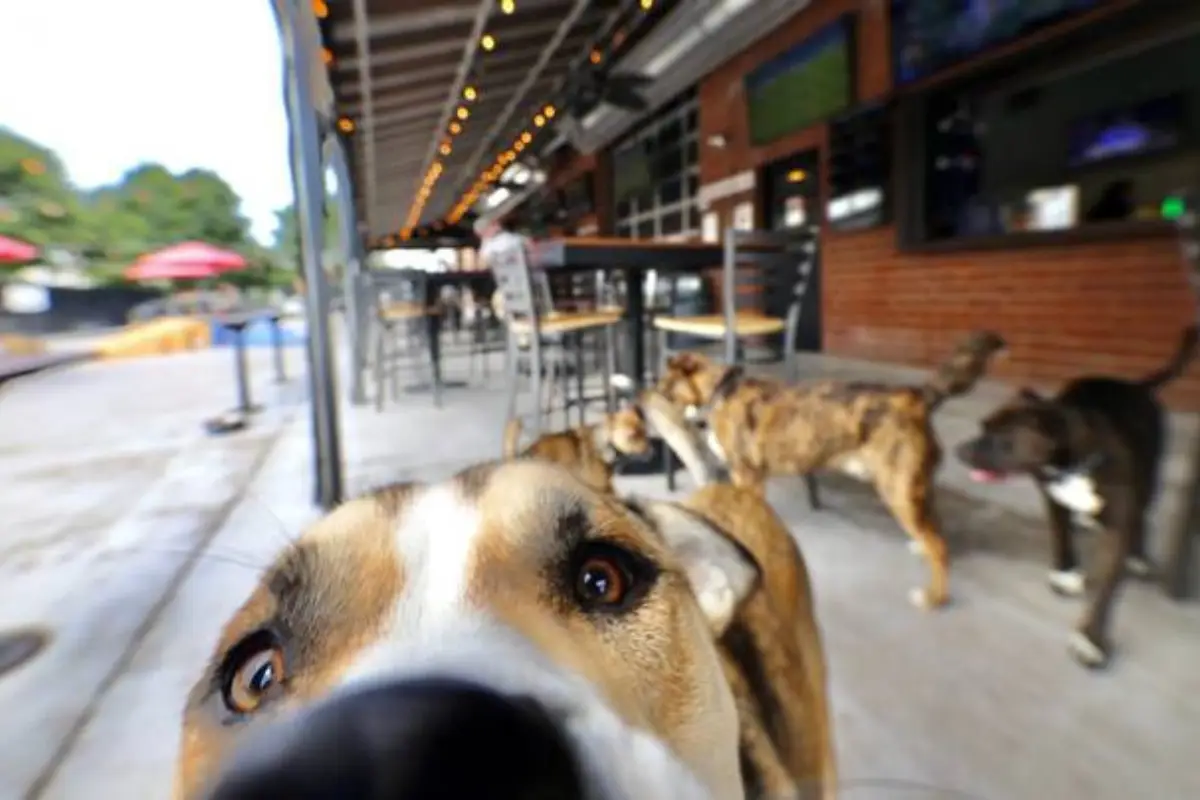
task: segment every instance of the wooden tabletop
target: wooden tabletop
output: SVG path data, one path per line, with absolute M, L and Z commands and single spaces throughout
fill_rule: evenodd
M 722 245 L 702 242 L 677 242 L 642 240 L 614 237 L 557 237 L 530 241 L 528 249 L 532 267 L 542 269 L 590 269 L 659 268 L 679 270 L 701 270 L 720 266 L 724 253 Z
M 281 312 L 277 309 L 269 308 L 249 310 L 240 310 L 228 312 L 216 312 L 211 317 L 213 322 L 226 328 L 237 328 L 244 327 L 257 320 L 275 320 L 281 318 Z

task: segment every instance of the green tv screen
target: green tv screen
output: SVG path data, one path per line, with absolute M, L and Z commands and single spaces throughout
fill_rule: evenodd
M 795 47 L 763 65 L 746 77 L 745 83 L 751 142 L 756 145 L 766 144 L 834 115 L 852 104 L 853 51 L 848 20 L 843 20 L 824 29 Z

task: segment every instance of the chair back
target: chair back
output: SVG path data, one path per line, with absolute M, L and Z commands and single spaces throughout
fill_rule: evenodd
M 722 304 L 727 329 L 732 332 L 737 311 L 737 297 L 742 286 L 753 285 L 760 289 L 764 298 L 779 297 L 788 298 L 784 314 L 787 324 L 787 346 L 792 347 L 804 299 L 812 285 L 818 256 L 819 230 L 814 224 L 775 231 L 750 231 L 727 229 L 724 243 Z M 733 363 L 737 340 L 732 334 L 727 337 L 727 358 Z M 749 265 L 753 270 L 738 270 Z
M 363 302 L 361 307 L 374 309 L 377 318 L 389 304 L 410 303 L 424 306 L 428 301 L 428 274 L 421 270 L 406 269 L 392 270 L 373 269 L 364 271 L 358 275 Z
M 537 328 L 541 317 L 552 309 L 549 293 L 549 287 L 544 273 L 535 273 L 530 266 L 523 237 L 505 231 L 495 237 L 488 248 L 488 264 L 494 276 L 502 301 L 503 314 L 506 320 L 522 319 Z

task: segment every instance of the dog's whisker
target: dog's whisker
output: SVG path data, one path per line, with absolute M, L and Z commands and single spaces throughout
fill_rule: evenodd
M 244 567 L 257 572 L 262 572 L 270 566 L 269 562 L 254 561 L 252 555 L 247 553 L 234 553 L 209 550 L 205 550 L 197 554 L 192 550 L 181 548 L 139 547 L 121 551 L 114 551 L 118 553 L 122 552 L 159 555 L 178 555 L 187 556 L 196 555 L 198 560 L 210 560 Z
M 251 501 L 274 522 L 273 529 L 283 540 L 286 545 L 290 547 L 295 544 L 299 537 L 298 533 L 293 533 L 286 524 L 271 507 L 268 503 L 253 491 L 248 490 L 245 495 L 246 500 Z

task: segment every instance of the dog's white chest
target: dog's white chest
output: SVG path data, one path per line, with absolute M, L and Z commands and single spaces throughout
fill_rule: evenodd
M 1077 519 L 1088 520 L 1094 519 L 1103 508 L 1104 502 L 1098 492 L 1094 480 L 1088 475 L 1075 473 L 1066 475 L 1056 480 L 1045 483 L 1046 491 L 1056 502 L 1075 513 Z
M 719 460 L 722 464 L 727 463 L 727 459 L 726 454 L 719 442 L 714 430 L 711 427 L 706 430 L 705 439 L 708 448 L 712 455 Z

